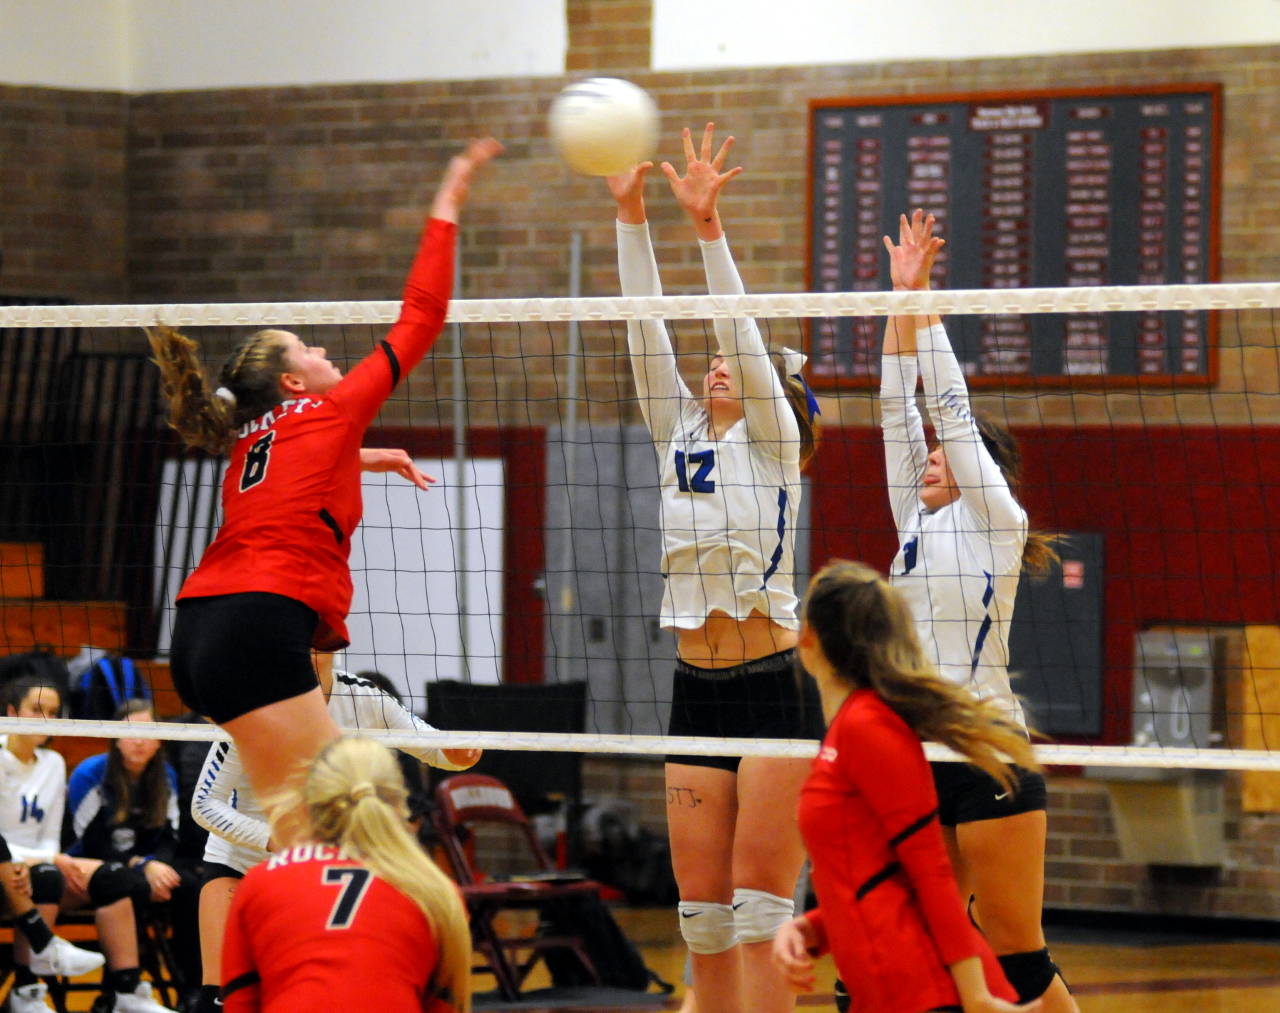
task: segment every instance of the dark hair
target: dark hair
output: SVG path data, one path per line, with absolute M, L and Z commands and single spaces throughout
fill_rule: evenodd
M 7 707 L 12 707 L 16 712 L 33 689 L 50 689 L 58 694 L 60 712 L 65 708 L 66 702 L 65 686 L 56 676 L 39 672 L 29 672 L 12 679 L 4 688 L 4 697 Z
M 1009 429 L 987 414 L 973 411 L 973 418 L 984 446 L 999 468 L 1013 497 L 1021 503 L 1022 456 L 1016 441 Z M 1059 536 L 1029 529 L 1023 551 L 1022 567 L 1033 575 L 1044 575 L 1060 558 L 1053 544 L 1060 540 Z
M 267 328 L 255 332 L 240 342 L 223 364 L 218 375 L 218 384 L 234 395 L 234 403 L 218 396 L 211 388 L 201 363 L 197 343 L 168 325 L 158 325 L 146 331 L 156 364 L 161 372 L 163 395 L 169 404 L 168 423 L 179 435 L 187 446 L 223 454 L 232 444 L 235 430 L 262 415 L 282 401 L 278 382 L 285 371 L 283 336 L 289 332 Z
M 65 660 L 46 648 L 0 658 L 0 687 L 6 687 L 15 680 L 25 676 L 40 676 L 52 681 L 60 696 L 65 701 L 69 695 L 70 677 Z
M 781 381 L 789 404 L 796 419 L 800 434 L 800 466 L 802 470 L 808 465 L 817 451 L 820 439 L 819 424 L 816 417 L 810 418 L 808 395 L 805 385 L 787 372 L 784 357 L 776 352 L 770 352 L 770 359 Z
M 167 821 L 171 787 L 166 769 L 165 751 L 158 748 L 139 776 L 135 790 L 119 749 L 118 739 L 112 739 L 103 779 L 114 806 L 113 819 L 119 825 L 129 820 L 131 796 L 136 792 L 143 814 L 143 825 L 148 828 L 161 828 Z M 124 721 L 131 715 L 154 710 L 151 701 L 140 699 L 130 699 L 120 706 L 112 717 L 117 721 Z
M 940 743 L 960 754 L 1014 791 L 1017 782 L 1005 758 L 1031 770 L 1039 768 L 1023 730 L 1013 723 L 996 701 L 979 701 L 967 688 L 946 682 L 924 656 L 906 601 L 878 572 L 862 563 L 833 559 L 814 576 L 807 591 L 803 611 L 804 621 L 816 636 L 823 654 L 841 679 L 856 689 L 872 689 L 922 739 Z

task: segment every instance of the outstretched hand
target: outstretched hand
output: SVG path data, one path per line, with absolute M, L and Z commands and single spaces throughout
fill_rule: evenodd
M 643 191 L 646 175 L 653 166 L 653 161 L 643 161 L 624 173 L 606 177 L 606 182 L 610 192 L 618 206 L 618 220 L 626 224 L 643 224 L 646 219 Z
M 503 150 L 502 145 L 492 137 L 471 140 L 463 152 L 451 158 L 432 205 L 431 217 L 457 223 L 459 211 L 468 197 L 470 184 L 479 170 Z
M 426 492 L 437 479 L 420 471 L 407 452 L 402 449 L 360 448 L 360 463 L 362 471 L 374 473 L 396 473 Z
M 716 225 L 718 232 L 717 203 L 719 192 L 727 182 L 743 171 L 740 166 L 724 171 L 723 167 L 734 142 L 733 136 L 727 137 L 716 153 L 712 155 L 714 123 L 708 122 L 705 127 L 699 152 L 695 152 L 689 127 L 684 128 L 682 136 L 686 162 L 685 176 L 681 176 L 669 162 L 663 162 L 660 167 L 669 181 L 674 195 L 696 226 Z
M 916 209 L 909 220 L 905 214 L 900 215 L 898 245 L 894 244 L 888 235 L 884 237 L 884 244 L 889 254 L 891 281 L 895 290 L 929 290 L 930 274 L 936 257 L 946 241 L 933 235 L 935 220 L 933 213 L 925 216 L 922 210 Z

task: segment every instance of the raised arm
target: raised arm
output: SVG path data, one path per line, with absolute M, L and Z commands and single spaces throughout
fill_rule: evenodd
M 656 439 L 668 439 L 674 430 L 681 404 L 692 397 L 679 373 L 676 359 L 665 324 L 659 320 L 627 321 L 628 348 L 641 411 L 652 436 Z M 643 162 L 629 172 L 606 179 L 617 206 L 616 222 L 619 275 L 623 296 L 654 296 L 663 294 L 648 228 L 643 198 L 643 184 L 652 162 Z
M 266 852 L 270 841 L 270 826 L 265 820 L 246 815 L 233 807 L 232 798 L 237 791 L 245 792 L 249 790 L 248 780 L 243 771 L 237 748 L 230 742 L 216 742 L 211 745 L 192 798 L 191 811 L 196 822 L 211 833 L 236 845 L 254 848 Z
M 675 196 L 691 221 L 699 240 L 710 294 L 741 295 L 745 290 L 724 234 L 718 208 L 718 197 L 724 185 L 742 171 L 741 167 L 723 168 L 735 139 L 730 135 L 712 156 L 714 124 L 709 122 L 704 129 L 700 151 L 695 152 L 690 129 L 684 128 L 682 136 L 687 167 L 683 178 L 669 162 L 661 163 Z M 776 456 L 798 458 L 800 436 L 798 426 L 754 318 L 714 319 L 719 354 L 727 360 L 739 382 L 749 432 L 753 440 L 777 443 Z
M 927 410 L 936 431 L 963 502 L 994 540 L 1019 543 L 1026 536 L 1026 515 L 1012 494 L 1000 468 L 985 446 L 970 407 L 966 381 L 942 324 L 938 322 L 917 331 L 918 354 Z
M 464 152 L 452 158 L 437 193 L 405 286 L 399 319 L 375 350 L 363 359 L 330 393 L 335 400 L 348 404 L 358 424 L 367 425 L 376 415 L 385 399 L 431 348 L 442 329 L 453 287 L 457 223 L 475 174 L 502 149 L 493 138 L 472 141 Z
M 355 705 L 357 727 L 417 732 L 430 732 L 438 729 L 411 712 L 391 696 L 357 677 L 341 671 L 335 671 L 334 678 L 351 686 L 352 699 Z M 446 770 L 462 770 L 473 766 L 479 759 L 482 751 L 475 749 L 444 749 L 429 745 L 398 747 L 427 765 Z
M 923 421 L 916 405 L 915 395 L 919 373 L 915 335 L 917 316 L 897 315 L 886 319 L 881 369 L 880 395 L 881 423 L 890 506 L 898 532 L 903 532 L 918 509 L 919 490 L 927 462 L 928 450 L 924 437 Z M 898 244 L 886 236 L 884 242 L 889 254 L 891 278 L 895 292 L 928 288 L 931 266 L 944 241 L 932 236 L 933 219 L 921 220 L 918 210 L 909 223 L 905 215 L 900 216 Z

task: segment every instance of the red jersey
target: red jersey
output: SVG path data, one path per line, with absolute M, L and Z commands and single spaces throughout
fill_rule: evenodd
M 332 845 L 303 845 L 278 853 L 249 871 L 236 891 L 224 937 L 222 983 L 226 1013 L 297 1013 L 304 1010 L 376 1011 L 380 1013 L 446 1013 L 451 1007 L 429 994 L 429 983 L 438 958 L 437 939 L 419 906 Z
M 830 725 L 800 796 L 798 820 L 810 857 L 819 907 L 807 915 L 817 930 L 823 952 L 829 949 L 859 1013 L 914 1013 L 960 1003 L 947 966 L 968 957 L 980 955 L 991 994 L 1013 1001 L 1017 1000 L 989 946 L 967 918 L 950 865 L 937 818 L 938 803 L 932 777 L 919 739 L 873 690 L 852 692 Z
M 362 516 L 360 449 L 365 431 L 402 376 L 412 370 L 430 348 L 443 325 L 452 288 L 456 225 L 432 218 L 425 229 L 406 285 L 400 317 L 386 338 L 327 394 L 292 398 L 241 428 L 233 447 L 222 488 L 223 526 L 180 591 L 179 599 L 248 592 L 271 592 L 303 602 L 320 616 L 313 644 L 319 650 L 337 650 L 349 643 L 345 622 L 353 594 L 349 562 L 350 538 Z

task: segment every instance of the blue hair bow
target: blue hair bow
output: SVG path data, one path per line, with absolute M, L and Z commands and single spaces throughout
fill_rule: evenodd
M 790 375 L 801 384 L 805 392 L 809 422 L 812 424 L 814 417 L 821 414 L 817 399 L 813 391 L 806 381 L 802 373 L 797 372 Z

